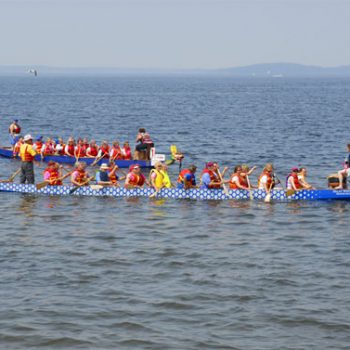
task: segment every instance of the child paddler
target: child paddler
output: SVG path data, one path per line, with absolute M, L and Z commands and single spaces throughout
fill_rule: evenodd
M 138 188 L 143 187 L 145 183 L 149 186 L 151 186 L 149 182 L 146 178 L 141 172 L 141 169 L 139 164 L 135 164 L 135 165 L 130 166 L 129 170 L 130 169 L 128 174 L 127 174 L 124 186 L 126 188 Z
M 177 188 L 184 189 L 196 188 L 196 180 L 195 173 L 197 168 L 195 165 L 191 165 L 187 168 L 182 170 L 179 174 L 177 181 Z
M 87 166 L 85 162 L 77 162 L 77 164 L 76 168 L 71 175 L 71 183 L 75 186 L 88 185 L 89 176 L 86 170 L 86 166 Z
M 158 191 L 163 188 L 171 188 L 172 186 L 169 176 L 167 172 L 167 166 L 160 162 L 156 162 L 154 167 L 155 168 L 151 170 L 150 175 L 150 182 L 152 187 L 157 191 Z

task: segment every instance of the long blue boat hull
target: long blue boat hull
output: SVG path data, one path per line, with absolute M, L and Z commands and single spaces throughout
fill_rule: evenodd
M 118 197 L 150 197 L 156 192 L 151 188 L 143 188 L 127 189 L 120 187 L 104 187 L 96 190 L 96 186 L 85 186 L 78 189 L 72 194 L 69 193 L 73 186 L 47 186 L 39 190 L 37 190 L 35 185 L 9 183 L 5 182 L 0 184 L 0 191 L 18 193 L 62 196 L 71 195 L 75 196 Z M 252 190 L 250 195 L 249 191 L 245 190 L 229 190 L 227 194 L 222 190 L 218 189 L 191 189 L 187 190 L 174 188 L 169 189 L 161 189 L 155 198 L 187 199 L 200 200 L 248 200 L 251 198 L 255 200 L 264 200 L 266 195 L 265 191 L 261 190 Z M 294 195 L 287 197 L 285 191 L 281 190 L 272 190 L 271 201 L 285 201 L 306 200 L 310 201 L 327 200 L 350 200 L 350 190 L 302 190 L 295 193 Z
M 36 161 L 41 161 L 45 162 L 54 161 L 58 163 L 74 165 L 78 161 L 74 157 L 55 155 L 49 155 L 42 158 L 41 155 L 36 155 L 35 158 Z M 151 168 L 152 166 L 150 161 L 138 160 L 115 160 L 116 165 L 120 168 L 128 168 L 134 164 L 139 164 L 143 168 Z M 4 148 L 0 148 L 0 156 L 7 158 L 13 158 L 13 154 L 12 150 Z M 89 165 L 95 161 L 95 158 L 82 157 L 78 160 L 85 162 Z M 108 162 L 108 159 L 103 159 L 96 163 L 98 165 Z M 20 159 L 18 156 L 14 159 Z

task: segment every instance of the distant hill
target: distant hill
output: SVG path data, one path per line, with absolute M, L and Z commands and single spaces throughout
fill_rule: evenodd
M 36 70 L 38 73 L 38 77 L 43 76 L 112 76 L 141 75 L 151 76 L 172 75 L 182 76 L 186 75 L 215 76 L 250 77 L 271 77 L 275 78 L 284 77 L 350 77 L 350 65 L 334 67 L 325 67 L 288 63 L 268 63 L 264 64 L 257 64 L 245 66 L 220 69 L 184 69 L 180 70 L 170 69 L 137 69 L 90 67 L 61 67 L 39 66 L 18 66 L 0 65 L 0 76 L 34 76 L 31 71 Z

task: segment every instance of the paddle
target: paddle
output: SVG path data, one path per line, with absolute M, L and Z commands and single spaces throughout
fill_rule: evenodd
M 45 187 L 51 183 L 49 182 L 51 181 L 47 180 L 46 181 L 36 184 L 36 189 L 39 190 Z M 56 180 L 53 181 L 62 181 L 73 173 L 73 171 L 72 171 L 59 178 Z
M 251 187 L 250 180 L 248 175 L 246 175 L 248 186 L 249 196 L 250 200 L 253 200 L 254 199 L 253 196 L 251 189 Z
M 70 190 L 69 193 L 70 194 L 72 194 L 81 187 L 89 183 L 89 182 L 95 178 L 95 176 L 91 176 L 93 177 L 88 178 L 86 181 Z
M 222 186 L 223 186 L 223 190 L 225 194 L 225 195 L 229 195 L 229 192 L 227 188 L 226 184 L 223 183 Z M 217 170 L 219 177 L 220 181 L 223 182 L 223 179 L 219 169 L 217 169 Z
M 288 197 L 294 195 L 296 192 L 296 190 L 292 189 L 290 189 L 286 191 L 286 196 Z
M 268 192 L 265 197 L 264 201 L 265 203 L 269 203 L 271 200 L 271 191 L 273 183 L 274 182 L 271 182 Z
M 97 156 L 95 159 L 95 161 L 89 166 L 94 166 L 104 157 L 104 153 L 103 155 L 98 158 Z
M 8 178 L 10 179 L 4 180 L 0 180 L 0 182 L 13 182 L 14 178 L 18 175 L 21 170 L 21 168 L 19 169 L 13 174 Z

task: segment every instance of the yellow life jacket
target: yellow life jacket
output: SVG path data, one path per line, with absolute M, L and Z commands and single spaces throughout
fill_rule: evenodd
M 157 189 L 164 187 L 163 180 L 164 180 L 164 176 L 162 172 L 155 169 L 152 169 L 150 173 L 150 180 L 153 173 L 156 173 L 156 178 L 154 179 L 154 183 Z
M 168 173 L 163 170 L 160 171 L 160 172 L 163 176 L 163 186 L 166 188 L 171 188 L 171 181 L 169 177 Z

